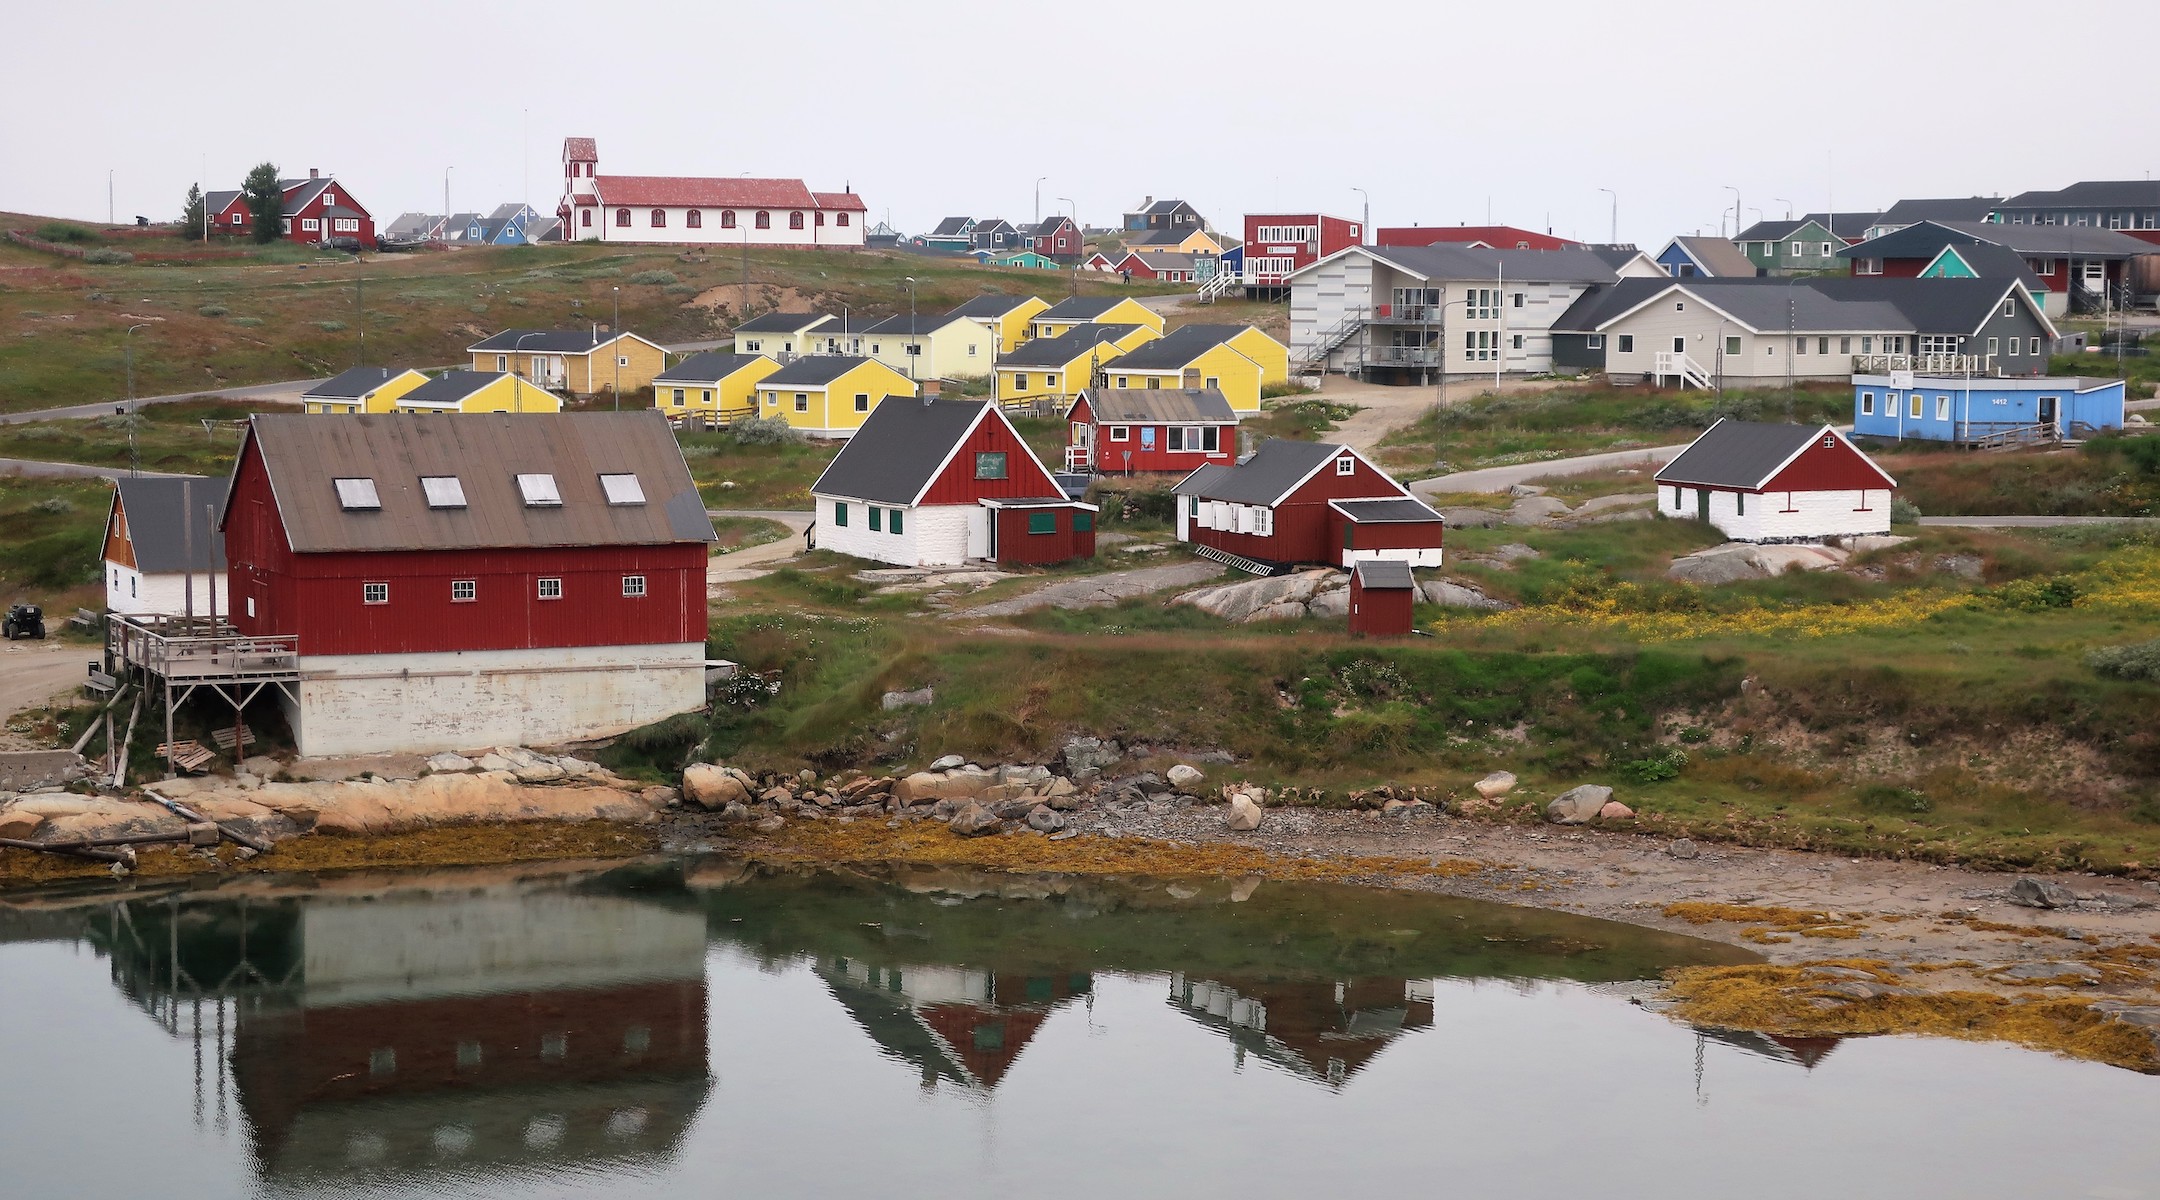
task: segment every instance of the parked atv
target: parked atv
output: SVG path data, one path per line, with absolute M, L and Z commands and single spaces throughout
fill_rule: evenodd
M 20 638 L 45 639 L 46 633 L 41 610 L 37 605 L 17 604 L 9 609 L 0 627 L 7 640 L 12 641 Z

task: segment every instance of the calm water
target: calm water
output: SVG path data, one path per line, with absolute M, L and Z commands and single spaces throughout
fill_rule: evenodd
M 933 873 L 766 873 L 706 862 L 519 881 L 502 871 L 81 896 L 0 902 L 0 1197 L 487 1196 L 1201 1197 L 1205 1196 L 2160 1197 L 2160 1080 L 2007 1048 L 1913 1039 L 1779 1040 L 1690 1030 L 1627 1003 L 1621 985 L 1677 963 L 1735 961 L 1733 950 L 1617 925 L 1444 899 L 1272 883 L 1132 884 Z

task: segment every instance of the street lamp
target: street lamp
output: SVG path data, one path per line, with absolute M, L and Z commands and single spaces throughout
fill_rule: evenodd
M 1609 237 L 1611 244 L 1617 244 L 1617 194 L 1614 189 L 1606 188 L 1597 189 L 1611 197 L 1611 216 Z
M 1040 185 L 1047 180 L 1047 177 L 1038 177 L 1034 186 L 1034 222 L 1038 227 L 1040 224 Z
M 1741 228 L 1742 217 L 1741 196 L 1740 189 L 1732 185 L 1721 185 L 1727 190 L 1734 191 L 1735 201 L 1733 208 L 1733 237 L 1737 238 Z
M 444 176 L 444 202 L 443 223 L 441 227 L 439 240 L 446 242 L 449 240 L 449 224 L 452 215 L 450 205 L 450 188 L 451 174 L 454 168 L 446 165 Z
M 1360 245 L 1370 244 L 1370 205 L 1369 194 L 1365 188 L 1352 186 L 1350 190 L 1358 191 L 1363 199 L 1363 208 L 1362 221 L 1360 229 Z
M 622 359 L 619 345 L 611 345 L 611 356 L 614 361 L 613 403 L 615 412 L 620 412 L 620 371 Z M 620 324 L 620 286 L 613 286 L 613 320 L 611 326 L 611 343 L 618 343 L 621 335 Z
M 1077 272 L 1080 255 L 1075 253 L 1071 255 L 1071 269 L 1069 273 L 1069 294 L 1077 294 L 1078 277 Z M 1057 197 L 1058 200 L 1067 206 L 1068 214 L 1072 220 L 1075 239 L 1079 239 L 1076 205 L 1072 199 L 1067 197 Z M 1052 250 L 1055 251 L 1056 247 L 1053 241 Z
M 521 356 L 524 342 L 529 338 L 543 336 L 542 331 L 529 331 L 519 335 L 514 345 L 510 364 L 513 377 L 519 376 L 516 359 Z M 522 390 L 514 382 L 513 391 L 517 398 L 517 411 L 522 411 Z
M 148 327 L 146 322 L 128 326 L 124 335 L 127 399 L 127 421 L 131 477 L 139 475 L 139 455 L 135 430 L 139 420 L 136 410 L 133 364 L 132 336 L 137 330 Z
M 908 377 L 911 381 L 916 379 L 916 362 L 920 344 L 913 340 L 917 335 L 916 328 L 916 290 L 917 282 L 914 277 L 904 277 L 902 282 L 909 294 L 910 306 L 909 342 L 910 352 L 907 356 Z
M 1785 205 L 1785 219 L 1789 221 L 1793 219 L 1792 211 L 1793 205 L 1789 199 L 1781 198 L 1772 198 L 1776 201 Z

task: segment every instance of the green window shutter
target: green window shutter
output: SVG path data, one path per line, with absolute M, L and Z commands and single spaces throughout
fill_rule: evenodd
M 1736 515 L 1745 516 L 1745 492 L 1736 492 Z
M 1054 511 L 1044 511 L 1029 513 L 1028 533 L 1033 534 L 1054 534 L 1056 530 L 1056 515 Z
M 889 509 L 889 532 L 896 535 L 903 534 L 903 510 L 898 508 Z
M 1073 527 L 1075 532 L 1093 532 L 1093 514 L 1084 510 L 1076 510 L 1073 519 Z
M 834 522 L 837 527 L 846 527 L 848 523 L 848 505 L 844 502 L 836 502 L 834 508 Z
M 868 506 L 867 511 L 869 532 L 879 532 L 881 528 L 881 522 L 882 510 L 876 506 Z

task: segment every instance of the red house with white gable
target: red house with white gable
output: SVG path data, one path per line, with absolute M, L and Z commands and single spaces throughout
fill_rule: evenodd
M 1178 538 L 1193 544 L 1200 554 L 1261 575 L 1290 564 L 1319 563 L 1348 567 L 1367 560 L 1396 560 L 1413 567 L 1441 566 L 1444 519 L 1354 448 L 1334 444 L 1273 439 L 1236 466 L 1204 465 L 1176 485 Z
M 544 745 L 611 735 L 702 705 L 706 630 L 706 562 L 715 534 L 664 415 L 645 410 L 625 413 L 362 415 L 331 421 L 299 414 L 255 415 L 240 449 L 222 519 L 230 619 L 243 636 L 295 638 L 300 681 L 285 702 L 300 754 L 411 753 L 502 745 Z
M 1234 460 L 1238 444 L 1236 415 L 1219 389 L 1090 389 L 1083 390 L 1069 411 L 1066 469 L 1104 474 L 1175 472 L 1182 475 L 1208 463 L 1227 465 Z
M 1065 264 L 1078 260 L 1084 248 L 1081 230 L 1071 217 L 1060 214 L 1043 220 L 1023 233 L 1023 237 L 1028 247 L 1037 253 Z
M 335 178 L 311 169 L 307 178 L 279 180 L 283 193 L 284 239 L 312 245 L 350 239 L 369 249 L 376 245 L 376 226 L 371 214 Z M 217 231 L 231 236 L 252 235 L 255 220 L 243 191 L 212 191 L 204 194 L 210 225 Z
M 1288 275 L 1336 252 L 1362 243 L 1365 231 L 1363 223 L 1316 212 L 1247 214 L 1244 219 L 1244 285 L 1249 298 L 1278 298 L 1288 292 Z
M 1722 417 L 1655 475 L 1658 513 L 1676 519 L 1696 518 L 1712 524 L 1733 540 L 1760 543 L 1812 542 L 1838 536 L 1888 534 L 1896 481 L 1833 427 L 1737 421 Z
M 972 560 L 1027 564 L 1048 564 L 1095 555 L 1094 506 L 1070 499 L 994 402 L 895 398 L 879 404 L 811 487 L 816 513 L 813 534 L 818 548 L 903 566 L 957 566 Z

